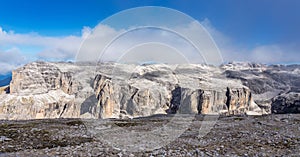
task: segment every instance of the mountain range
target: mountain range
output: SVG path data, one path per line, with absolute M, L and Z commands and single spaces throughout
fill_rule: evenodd
M 32 62 L 13 71 L 8 92 L 0 93 L 0 119 L 18 119 L 63 118 L 126 118 L 143 117 L 158 114 L 208 114 L 231 115 L 258 115 L 280 113 L 300 113 L 300 65 L 269 65 L 252 63 L 234 62 L 222 65 L 217 67 L 212 65 L 198 64 L 145 64 L 141 65 L 113 63 L 94 63 Z

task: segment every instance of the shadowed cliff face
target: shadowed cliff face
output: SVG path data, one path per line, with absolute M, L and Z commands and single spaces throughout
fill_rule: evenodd
M 200 65 L 165 65 L 161 64 L 138 66 L 128 67 L 132 65 L 115 64 L 113 73 L 98 73 L 95 78 L 94 85 L 95 92 L 101 108 L 100 117 L 105 118 L 133 117 L 148 116 L 155 114 L 177 113 L 184 114 L 250 114 L 251 112 L 257 114 L 262 114 L 262 110 L 253 102 L 250 90 L 240 82 L 227 79 L 219 68 Z
M 300 65 L 271 65 L 269 66 L 261 64 L 241 63 L 231 63 L 220 67 L 224 70 L 224 75 L 229 78 L 243 81 L 241 82 L 246 86 L 251 90 L 255 103 L 260 107 L 269 113 L 299 113 L 298 105 L 300 89 Z
M 119 118 L 149 116 L 155 114 L 180 113 L 185 114 L 254 114 L 258 115 L 271 113 L 271 111 L 278 113 L 298 113 L 298 109 L 299 91 L 300 70 L 299 66 L 267 66 L 259 64 L 233 63 L 228 64 L 217 67 L 202 65 L 191 64 L 187 65 L 166 65 L 162 64 L 144 65 L 139 66 L 130 64 L 104 63 L 97 66 L 90 63 L 57 63 L 35 62 L 13 71 L 13 78 L 10 84 L 10 93 L 3 92 L 0 95 L 0 119 L 23 119 L 68 117 L 73 118 Z M 296 103 L 295 107 L 288 107 Z M 272 108 L 271 105 L 278 106 Z

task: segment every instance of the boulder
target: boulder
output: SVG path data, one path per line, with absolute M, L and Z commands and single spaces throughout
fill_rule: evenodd
M 293 113 L 300 113 L 300 93 L 296 93 L 292 92 L 291 93 L 283 94 L 280 95 L 274 98 L 273 97 L 272 106 L 272 113 L 280 114 Z

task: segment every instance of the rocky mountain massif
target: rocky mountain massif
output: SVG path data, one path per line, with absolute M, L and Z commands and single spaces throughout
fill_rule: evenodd
M 300 66 L 296 65 L 285 66 L 281 65 L 266 66 L 261 64 L 239 63 L 231 63 L 217 67 L 197 64 L 181 65 L 169 65 L 163 64 L 141 65 L 110 63 L 104 63 L 97 65 L 89 63 L 59 63 L 33 62 L 13 71 L 10 87 L 0 94 L 0 119 L 25 119 L 48 118 L 127 118 L 171 113 L 190 114 L 239 114 L 258 115 L 274 113 L 300 113 L 300 107 Z
M 241 80 L 243 84 L 249 88 L 253 94 L 253 98 L 256 104 L 258 104 L 260 108 L 264 108 L 267 112 L 271 113 L 300 113 L 300 65 L 272 65 L 268 66 L 260 64 L 252 64 L 240 63 L 238 64 L 229 64 L 222 66 L 225 71 L 224 73 L 228 79 L 229 78 Z

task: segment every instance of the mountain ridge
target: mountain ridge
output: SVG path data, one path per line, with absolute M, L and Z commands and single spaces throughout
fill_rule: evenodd
M 9 94 L 1 94 L 0 111 L 0 119 L 23 119 L 71 117 L 72 118 L 119 118 L 149 116 L 155 114 L 182 113 L 195 114 L 255 114 L 260 115 L 274 113 L 280 113 L 292 110 L 296 113 L 299 113 L 298 103 L 299 95 L 292 93 L 297 93 L 300 85 L 300 65 L 289 66 L 281 65 L 268 65 L 252 63 L 232 63 L 224 64 L 218 67 L 201 64 L 170 65 L 166 64 L 156 64 L 142 65 L 111 63 L 102 63 L 97 66 L 92 63 L 37 62 L 33 62 L 26 65 L 13 71 Z M 25 107 L 21 110 L 17 108 L 21 103 Z

